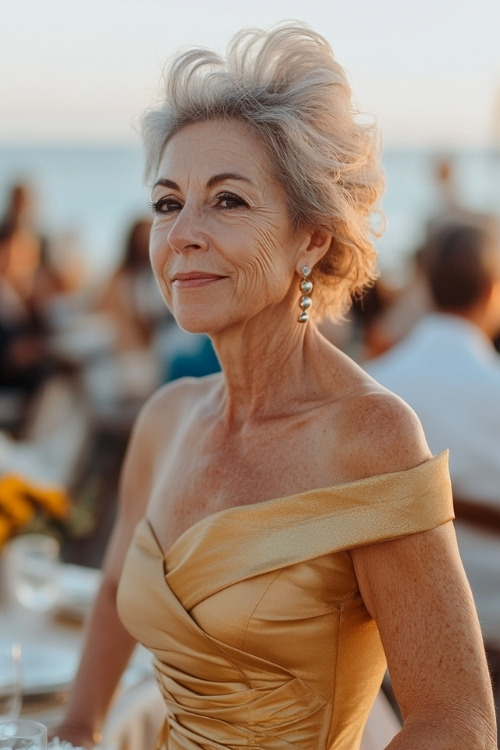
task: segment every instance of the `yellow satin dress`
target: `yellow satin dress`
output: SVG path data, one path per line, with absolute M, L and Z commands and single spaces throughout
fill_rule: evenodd
M 292 750 L 357 750 L 364 725 L 378 691 L 386 665 L 377 627 L 367 612 L 360 595 L 349 550 L 354 547 L 430 529 L 454 518 L 446 452 L 408 471 L 392 473 L 286 497 L 227 509 L 204 518 L 183 533 L 168 551 L 162 550 L 146 517 L 138 525 L 125 564 L 118 595 L 119 614 L 128 630 L 153 653 L 157 680 L 166 704 L 167 718 L 157 749 L 163 750 Z

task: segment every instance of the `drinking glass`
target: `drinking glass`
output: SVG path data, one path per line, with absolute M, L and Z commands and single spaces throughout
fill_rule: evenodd
M 30 720 L 24 719 L 19 719 L 6 722 L 0 723 L 0 749 L 5 750 L 47 750 L 47 730 L 44 724 Z
M 19 715 L 22 702 L 22 678 L 21 649 L 18 643 L 14 643 L 9 647 L 2 646 L 0 649 L 0 721 L 16 719 Z
M 48 611 L 57 600 L 59 593 L 59 559 L 60 545 L 54 537 L 42 534 L 26 534 L 18 537 L 11 542 L 11 579 L 14 593 L 19 602 L 28 609 L 40 612 Z

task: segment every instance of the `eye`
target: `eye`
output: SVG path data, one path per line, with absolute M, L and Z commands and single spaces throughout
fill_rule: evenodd
M 225 192 L 217 195 L 217 206 L 224 209 L 230 209 L 239 208 L 244 206 L 248 206 L 247 202 L 239 196 L 229 192 Z
M 154 214 L 167 214 L 181 209 L 182 205 L 180 201 L 173 197 L 166 196 L 161 198 L 156 201 L 149 203 L 152 209 Z

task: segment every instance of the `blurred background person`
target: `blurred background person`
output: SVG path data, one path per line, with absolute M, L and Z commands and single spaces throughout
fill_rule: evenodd
M 46 348 L 44 338 L 24 299 L 12 282 L 9 272 L 14 235 L 13 229 L 6 223 L 0 226 L 0 392 L 16 393 L 27 398 L 31 397 L 42 381 L 45 373 L 44 361 L 46 354 Z
M 409 403 L 421 419 L 433 454 L 450 449 L 450 468 L 457 518 L 456 525 L 460 549 L 477 604 L 481 623 L 493 666 L 497 665 L 500 651 L 500 358 L 491 342 L 500 330 L 500 233 L 498 221 L 492 219 L 446 224 L 435 229 L 422 251 L 422 266 L 435 310 L 423 316 L 406 338 L 384 355 L 366 363 L 365 367 L 374 378 Z
M 395 342 L 387 320 L 387 314 L 396 304 L 396 291 L 384 282 L 383 278 L 379 278 L 362 296 L 354 300 L 351 312 L 351 317 L 353 324 L 353 339 L 358 343 L 353 351 L 357 361 L 363 361 L 378 356 L 388 350 Z
M 441 228 L 451 225 L 473 223 L 488 223 L 490 215 L 467 205 L 462 196 L 464 185 L 458 178 L 457 164 L 451 154 L 438 154 L 431 159 L 432 186 L 435 194 L 432 209 L 422 221 L 421 230 L 422 240 L 416 243 L 415 249 L 407 255 L 402 270 L 402 277 L 397 284 L 389 280 L 384 272 L 372 288 L 353 303 L 354 330 L 357 341 L 356 355 L 359 362 L 364 362 L 381 355 L 407 336 L 420 318 L 435 307 L 423 266 L 425 250 L 431 236 L 436 235 Z
M 7 200 L 7 205 L 1 223 L 10 233 L 10 257 L 8 266 L 5 272 L 8 281 L 19 295 L 28 303 L 34 287 L 36 273 L 39 266 L 43 239 L 36 225 L 35 202 L 34 193 L 28 184 L 16 183 L 11 187 Z
M 142 218 L 133 222 L 127 233 L 123 256 L 117 268 L 102 288 L 97 305 L 97 310 L 107 315 L 113 326 L 114 332 L 115 350 L 118 352 L 147 349 L 152 343 L 159 312 L 161 301 L 151 269 L 149 257 L 149 238 L 151 226 L 151 219 Z M 156 306 L 154 302 L 159 298 Z
M 467 205 L 463 198 L 462 193 L 464 187 L 457 174 L 457 164 L 451 155 L 442 154 L 435 157 L 432 166 L 433 179 L 436 192 L 434 208 L 426 223 L 427 234 L 437 231 L 441 225 L 463 223 L 479 220 L 487 221 L 487 215 Z
M 8 189 L 6 197 L 6 206 L 0 224 L 3 242 L 8 244 L 8 248 L 4 254 L 2 274 L 5 282 L 23 307 L 25 316 L 29 317 L 33 326 L 37 328 L 41 334 L 49 335 L 57 319 L 57 309 L 64 299 L 67 311 L 73 299 L 82 290 L 86 280 L 83 262 L 76 249 L 74 242 L 59 237 L 55 241 L 39 229 L 34 189 L 27 182 L 16 182 Z
M 0 427 L 10 427 L 17 433 L 23 432 L 32 401 L 46 382 L 55 374 L 72 368 L 72 364 L 62 352 L 58 352 L 52 345 L 52 336 L 54 332 L 54 306 L 74 295 L 77 289 L 76 279 L 70 284 L 55 262 L 51 252 L 51 244 L 48 237 L 39 230 L 35 207 L 35 194 L 29 183 L 15 182 L 7 191 L 5 209 L 0 222 L 0 395 L 2 399 L 0 411 Z
M 383 354 L 408 335 L 418 320 L 433 307 L 425 277 L 422 271 L 422 249 L 418 247 L 408 260 L 407 280 L 400 287 L 394 287 L 386 281 L 383 274 L 361 298 L 355 300 L 352 308 L 356 334 L 358 339 L 357 360 L 363 362 L 370 360 Z
M 160 384 L 160 363 L 155 341 L 162 326 L 167 325 L 170 317 L 165 311 L 149 259 L 149 240 L 151 220 L 143 216 L 133 221 L 127 229 L 122 256 L 116 268 L 97 292 L 93 309 L 109 329 L 110 345 L 106 360 L 96 363 L 98 372 L 94 380 L 103 382 L 104 369 L 114 391 L 110 396 L 116 401 L 140 401 L 148 396 Z

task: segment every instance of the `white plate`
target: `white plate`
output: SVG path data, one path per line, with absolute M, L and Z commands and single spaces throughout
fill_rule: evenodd
M 64 647 L 53 647 L 42 644 L 38 645 L 32 643 L 28 644 L 21 643 L 23 686 L 23 693 L 25 697 L 44 696 L 63 691 L 69 688 L 75 676 L 79 660 L 79 653 Z

